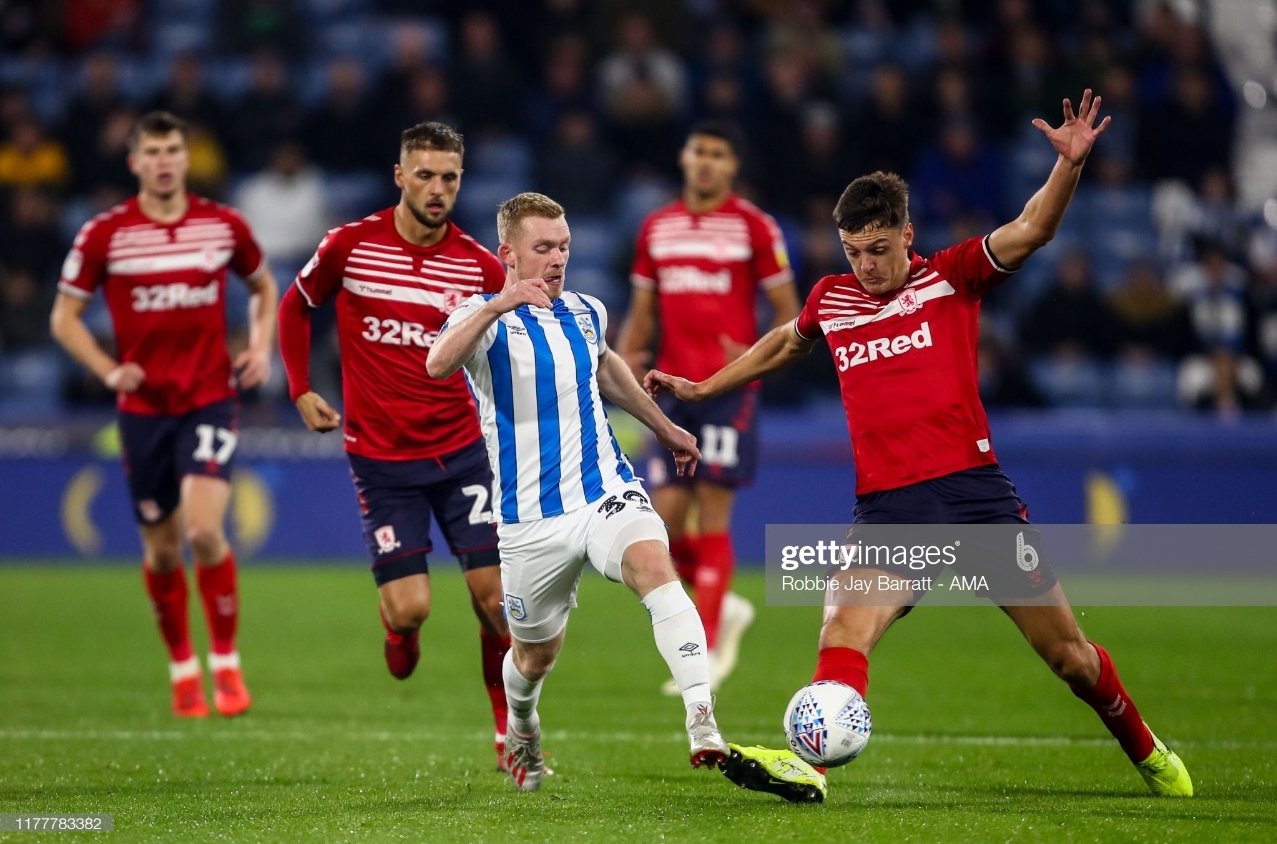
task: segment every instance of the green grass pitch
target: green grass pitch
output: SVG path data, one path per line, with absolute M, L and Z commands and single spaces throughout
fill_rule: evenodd
M 494 771 L 489 708 L 479 679 L 478 638 L 461 579 L 450 564 L 437 566 L 434 611 L 423 633 L 423 660 L 412 679 L 395 682 L 384 669 L 373 585 L 361 562 L 344 566 L 247 566 L 241 570 L 241 649 L 255 707 L 240 719 L 179 722 L 169 716 L 164 656 L 134 566 L 62 567 L 0 566 L 0 812 L 112 813 L 120 841 L 756 841 L 1050 841 L 1275 840 L 1277 831 L 1277 608 L 1091 608 L 1082 617 L 1085 630 L 1108 647 L 1149 723 L 1186 759 L 1199 795 L 1189 800 L 1155 800 L 1092 713 L 1048 673 L 997 609 L 922 607 L 892 630 L 873 657 L 870 696 L 876 731 L 862 758 L 830 774 L 830 795 L 824 806 L 799 806 L 736 788 L 718 774 L 688 767 L 680 703 L 656 692 L 667 674 L 652 644 L 646 615 L 632 594 L 587 570 L 562 657 L 545 690 L 540 711 L 556 775 L 536 794 L 517 793 Z M 745 640 L 741 667 L 718 694 L 718 721 L 730 741 L 779 745 L 782 708 L 813 667 L 818 608 L 763 608 Z M 738 588 L 761 604 L 761 576 L 742 575 Z M 202 645 L 204 625 L 193 600 L 193 626 Z

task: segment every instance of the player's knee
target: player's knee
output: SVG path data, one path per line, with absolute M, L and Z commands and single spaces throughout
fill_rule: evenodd
M 190 546 L 196 559 L 206 564 L 216 564 L 225 553 L 226 540 L 225 536 L 220 526 L 213 526 L 197 523 L 192 523 L 185 528 L 185 539 Z
M 474 601 L 475 612 L 480 622 L 488 632 L 500 635 L 508 635 L 508 627 L 503 611 L 504 603 L 502 594 L 498 592 L 490 596 L 485 596 L 481 598 L 476 597 Z
M 1091 685 L 1095 682 L 1093 659 L 1094 653 L 1089 644 L 1084 641 L 1063 641 L 1054 643 L 1042 650 L 1042 657 L 1056 675 L 1070 685 Z
M 386 615 L 389 626 L 398 631 L 406 631 L 418 628 L 427 620 L 430 609 L 429 602 L 417 599 L 399 600 L 383 600 Z
M 530 681 L 535 682 L 540 680 L 550 673 L 556 662 L 556 654 L 544 649 L 521 649 L 514 654 L 515 665 L 521 675 Z
M 170 544 L 152 545 L 147 549 L 145 565 L 150 570 L 161 574 L 173 571 L 181 567 L 183 563 L 183 557 L 181 545 L 175 542 Z
M 678 579 L 668 552 L 663 544 L 655 541 L 635 542 L 627 547 L 622 557 L 621 571 L 624 581 L 639 594 L 643 595 L 660 586 Z

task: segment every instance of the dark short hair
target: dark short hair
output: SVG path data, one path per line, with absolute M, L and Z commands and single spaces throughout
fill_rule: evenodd
M 464 140 L 462 135 L 452 127 L 439 122 L 421 122 L 403 131 L 401 135 L 400 151 L 401 155 L 418 150 L 432 150 L 446 152 L 453 152 L 464 156 Z
M 702 135 L 717 138 L 727 142 L 735 156 L 741 157 L 742 143 L 740 132 L 730 123 L 719 120 L 704 120 L 693 125 L 687 135 L 688 139 L 697 135 Z
M 907 183 L 898 174 L 881 171 L 876 171 L 852 181 L 842 193 L 833 212 L 833 218 L 838 229 L 849 232 L 858 232 L 867 229 L 900 227 L 909 222 L 908 204 L 909 194 Z
M 152 111 L 139 118 L 132 128 L 128 140 L 128 146 L 131 151 L 136 150 L 138 144 L 143 136 L 163 136 L 175 131 L 180 133 L 185 141 L 188 129 L 186 121 L 167 111 Z

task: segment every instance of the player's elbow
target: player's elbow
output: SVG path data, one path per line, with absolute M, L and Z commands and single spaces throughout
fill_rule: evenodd
M 426 361 L 426 372 L 433 379 L 443 379 L 452 375 L 459 367 L 446 359 L 446 350 L 442 353 L 437 346 L 431 349 Z

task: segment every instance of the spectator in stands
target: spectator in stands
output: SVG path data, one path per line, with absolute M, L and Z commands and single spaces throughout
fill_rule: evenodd
M 290 275 L 303 264 L 334 221 L 328 210 L 321 173 L 307 161 L 305 148 L 297 142 L 285 141 L 271 151 L 269 168 L 246 179 L 238 189 L 234 201 L 256 235 L 265 254 L 289 268 L 288 273 L 278 273 L 281 277 Z
M 912 193 L 918 216 L 923 225 L 935 224 L 959 213 L 975 215 L 980 219 L 981 228 L 989 229 L 1007 214 L 1001 188 L 1004 178 L 1004 163 L 993 144 L 985 143 L 975 123 L 966 119 L 956 119 L 943 124 L 935 141 L 923 149 L 912 183 Z
M 47 135 L 44 126 L 34 116 L 23 116 L 11 123 L 7 139 L 0 146 L 0 187 L 13 188 L 26 186 L 59 189 L 67 184 L 71 175 L 70 166 L 65 148 L 60 141 Z
M 602 59 L 598 69 L 599 99 L 612 133 L 614 145 L 625 166 L 662 170 L 674 159 L 681 140 L 681 122 L 687 99 L 687 77 L 683 65 L 673 53 L 657 42 L 651 21 L 642 12 L 634 11 L 622 16 L 617 25 L 615 49 Z
M 393 151 L 382 154 L 371 139 L 376 135 L 369 128 L 379 125 L 379 117 L 370 106 L 366 94 L 366 81 L 361 63 L 353 57 L 339 57 L 331 60 L 326 70 L 328 86 L 327 96 L 306 118 L 304 136 L 308 141 L 308 153 L 323 169 L 343 174 L 347 173 L 383 169 L 393 162 Z
M 615 162 L 609 148 L 602 142 L 597 122 L 587 110 L 573 110 L 564 114 L 555 128 L 554 133 L 537 156 L 536 188 L 540 191 L 556 197 L 566 207 L 581 215 L 606 214 L 616 193 L 611 177 L 615 171 Z
M 462 125 L 469 134 L 490 131 L 506 134 L 518 128 L 518 110 L 524 94 L 521 76 L 507 59 L 500 24 L 492 12 L 477 10 L 469 13 L 462 19 L 456 41 L 456 56 L 450 64 L 453 71 L 452 88 L 456 95 L 457 112 Z M 420 115 L 413 115 L 412 120 L 425 119 Z
M 1122 279 L 1107 298 L 1107 303 L 1114 322 L 1117 354 L 1120 358 L 1146 360 L 1155 359 L 1169 363 L 1192 351 L 1194 342 L 1193 333 L 1186 309 L 1167 289 L 1153 263 L 1138 260 L 1130 265 Z
M 1049 357 L 1094 359 L 1108 356 L 1112 352 L 1113 324 L 1112 315 L 1096 288 L 1090 258 L 1084 252 L 1076 251 L 1066 255 L 1058 263 L 1055 277 L 1021 322 L 1019 331 L 1021 345 L 1031 352 Z
M 51 193 L 36 188 L 24 187 L 14 192 L 3 224 L 0 228 L 0 262 L 10 270 L 27 272 L 42 287 L 52 288 L 56 281 L 58 269 L 65 251 L 58 226 L 57 205 Z M 45 304 L 52 306 L 52 297 Z
M 550 46 L 541 73 L 541 81 L 529 94 L 524 116 L 527 135 L 536 140 L 548 137 L 563 115 L 572 110 L 591 109 L 593 104 L 589 81 L 590 77 L 589 47 L 586 41 L 577 34 L 564 34 L 549 42 Z
M 289 69 L 281 54 L 267 48 L 254 52 L 247 89 L 229 103 L 224 132 L 234 170 L 242 172 L 256 171 L 267 165 L 271 153 L 279 144 L 300 134 L 304 115 L 290 82 Z
M 194 53 L 182 53 L 173 57 L 170 65 L 168 84 L 152 98 L 146 110 L 151 111 L 165 111 L 179 116 L 185 121 L 203 126 L 207 132 L 216 135 L 224 125 L 225 112 L 221 104 L 208 89 L 205 82 L 203 61 Z
M 0 266 L 0 351 L 8 352 L 25 350 L 51 345 L 47 315 L 52 305 L 56 285 L 51 283 L 41 284 L 29 269 Z
M 867 172 L 881 170 L 887 172 L 912 173 L 921 147 L 923 126 L 916 116 L 914 99 L 907 76 L 900 64 L 884 63 L 874 68 L 871 78 L 868 99 L 858 117 L 852 122 L 852 126 L 873 126 L 872 132 L 852 132 L 851 142 L 857 147 L 861 169 Z
M 99 52 L 89 56 L 83 64 L 82 81 L 79 92 L 67 105 L 60 134 L 66 143 L 74 180 L 81 183 L 95 178 L 94 169 L 97 164 L 95 149 L 104 126 L 112 114 L 126 105 L 120 87 L 118 59 L 111 53 Z
M 261 50 L 278 51 L 293 60 L 303 59 L 310 39 L 306 17 L 301 13 L 295 0 L 217 0 L 217 43 L 221 51 L 233 54 L 246 54 Z

